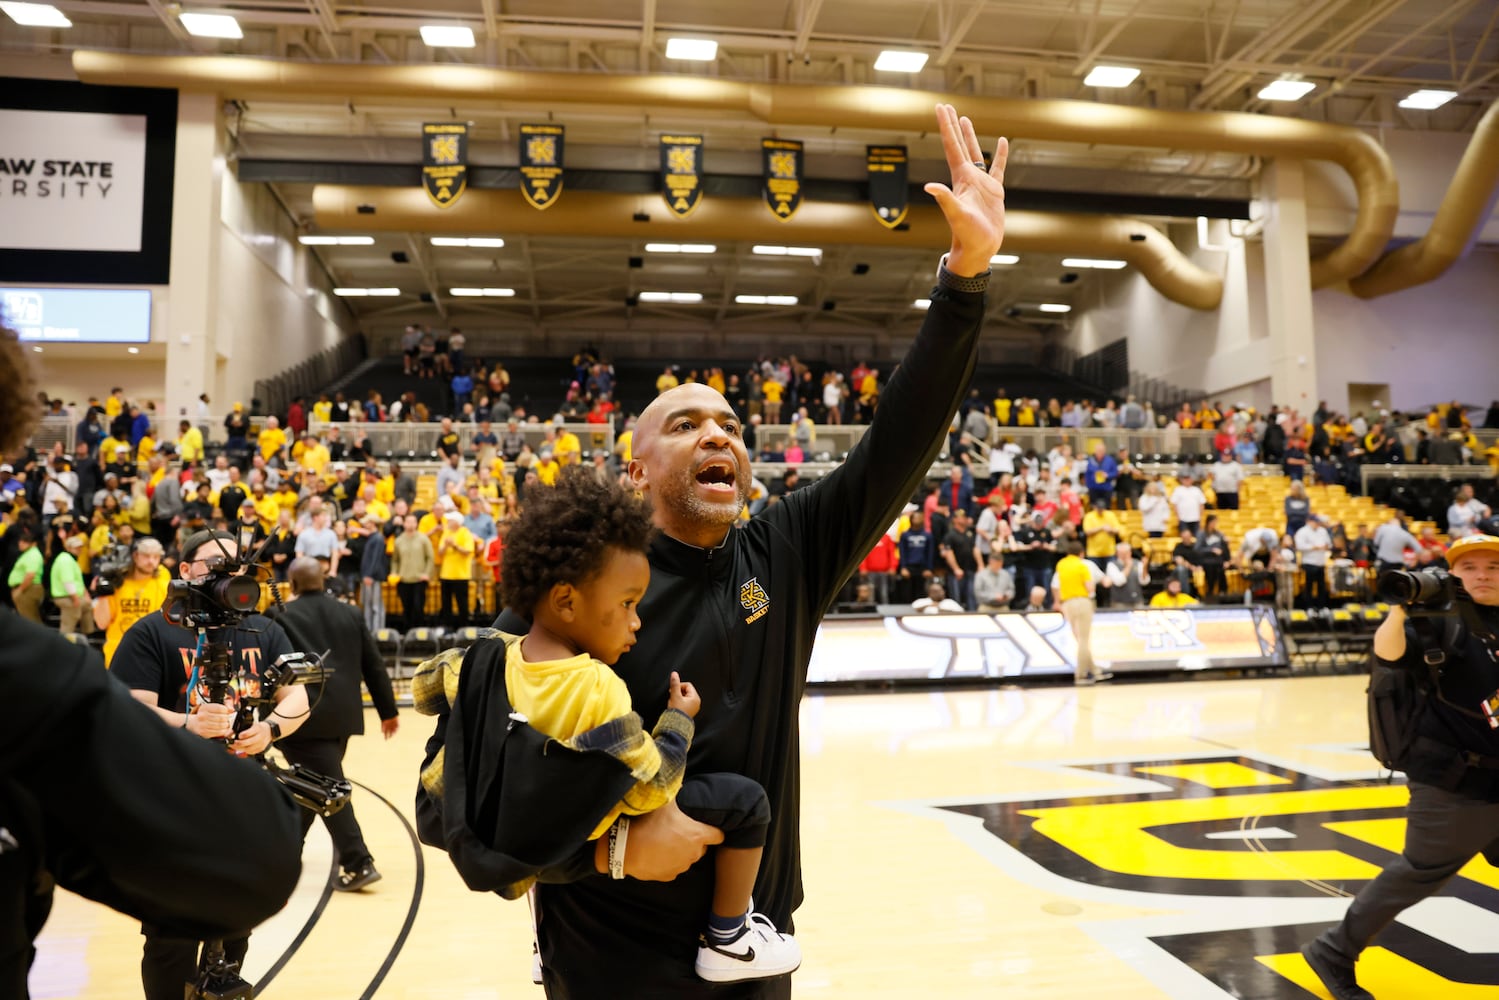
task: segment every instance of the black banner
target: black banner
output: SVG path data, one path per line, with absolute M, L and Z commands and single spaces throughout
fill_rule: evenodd
M 432 201 L 440 207 L 448 207 L 454 204 L 465 190 L 467 179 L 467 149 L 468 125 L 461 123 L 424 123 L 423 128 L 423 151 L 422 184 Z
M 879 222 L 885 227 L 893 229 L 902 223 L 908 212 L 908 156 L 906 146 L 866 146 L 869 197 L 871 206 Z
M 550 208 L 560 194 L 563 186 L 564 126 L 556 125 L 526 124 L 520 126 L 519 149 L 519 168 L 521 176 L 521 191 L 526 201 L 536 209 Z
M 767 204 L 778 219 L 785 220 L 790 219 L 800 206 L 802 199 L 803 144 L 799 141 L 762 138 L 764 197 Z
M 673 136 L 663 135 L 660 140 L 660 153 L 663 196 L 669 209 L 678 217 L 685 218 L 699 205 L 703 197 L 702 162 L 703 137 L 699 135 Z

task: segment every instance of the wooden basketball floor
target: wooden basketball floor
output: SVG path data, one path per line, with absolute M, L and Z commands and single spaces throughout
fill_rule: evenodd
M 1378 781 L 1366 743 L 1362 677 L 1303 678 L 811 696 L 802 705 L 806 903 L 797 918 L 806 961 L 794 979 L 796 996 L 812 998 L 1325 998 L 1296 954 L 1300 945 L 1340 915 L 1353 892 L 1400 847 L 1405 789 Z M 441 852 L 416 849 L 408 824 L 416 766 L 431 723 L 406 710 L 396 739 L 355 739 L 347 763 L 358 815 L 384 879 L 360 895 L 325 894 L 331 845 L 319 824 L 307 844 L 302 885 L 286 909 L 251 940 L 248 972 L 268 1000 L 387 998 L 478 1000 L 543 996 L 530 982 L 530 934 L 526 905 L 467 892 Z M 1407 912 L 1360 964 L 1362 981 L 1381 998 L 1499 998 L 1499 872 L 1479 860 L 1436 897 Z M 42 939 L 31 985 L 34 997 L 138 998 L 138 925 L 63 894 Z

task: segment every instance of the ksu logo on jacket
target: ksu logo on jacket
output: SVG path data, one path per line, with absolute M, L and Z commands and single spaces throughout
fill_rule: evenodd
M 768 595 L 758 582 L 758 578 L 753 578 L 742 584 L 740 590 L 740 605 L 750 614 L 745 620 L 746 624 L 752 624 L 768 612 L 770 603 Z
M 1058 776 L 1058 791 L 893 804 L 897 808 L 944 821 L 954 836 L 1016 880 L 1081 904 L 1116 904 L 1147 911 L 1138 916 L 1079 923 L 1077 927 L 1129 963 L 1171 997 L 1257 997 L 1326 996 L 1299 953 L 1300 946 L 1340 919 L 1350 898 L 1403 849 L 1407 786 L 1327 771 L 1268 756 L 1217 752 L 1166 759 L 1131 759 L 1018 765 Z M 1377 996 L 1466 1000 L 1499 997 L 1499 871 L 1479 856 L 1436 896 L 1405 912 L 1365 953 L 1359 965 L 1359 982 Z

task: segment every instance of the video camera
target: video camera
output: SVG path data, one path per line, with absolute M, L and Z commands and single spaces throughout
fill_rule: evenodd
M 130 546 L 119 543 L 112 543 L 93 559 L 90 569 L 96 578 L 94 593 L 101 597 L 113 592 L 122 584 L 133 566 L 133 551 Z

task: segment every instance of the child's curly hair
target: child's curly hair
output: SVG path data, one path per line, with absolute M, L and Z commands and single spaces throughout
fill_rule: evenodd
M 527 615 L 557 583 L 580 584 L 602 570 L 610 549 L 645 553 L 653 531 L 649 503 L 613 481 L 601 482 L 591 467 L 569 466 L 560 471 L 554 488 L 537 487 L 527 492 L 522 512 L 510 529 L 503 552 L 500 593 L 504 605 Z

